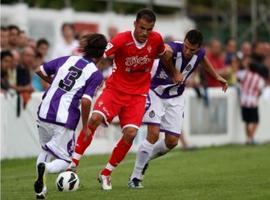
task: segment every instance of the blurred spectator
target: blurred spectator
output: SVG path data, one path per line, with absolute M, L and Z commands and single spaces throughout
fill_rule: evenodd
M 14 85 L 14 87 L 17 83 L 17 73 L 16 66 L 19 65 L 21 59 L 20 56 L 19 52 L 16 50 L 11 50 L 11 51 L 13 58 L 13 62 L 11 66 L 8 70 L 8 76 L 10 85 Z
M 264 62 L 264 66 L 269 69 L 267 70 L 270 70 L 270 52 L 269 55 L 265 57 Z
M 251 44 L 250 42 L 246 41 L 242 43 L 240 49 L 237 53 L 237 55 L 238 59 L 242 60 L 243 59 L 246 57 L 252 56 L 251 55 L 252 51 Z
M 218 73 L 218 74 L 227 79 L 228 79 L 229 76 L 231 72 L 230 68 L 226 67 L 225 64 L 225 59 L 224 54 L 222 50 L 221 42 L 220 41 L 216 39 L 212 39 L 210 42 L 208 49 L 207 56 L 207 57 L 214 68 Z M 206 73 L 205 76 L 206 76 L 207 84 L 208 87 L 220 87 L 221 85 L 212 77 Z
M 115 26 L 109 26 L 108 29 L 108 38 L 109 42 L 113 37 L 114 39 L 114 36 L 118 34 L 118 28 Z
M 261 93 L 264 86 L 265 86 L 265 82 L 258 72 L 259 65 L 255 63 L 251 63 L 248 68 L 249 69 L 242 70 L 237 73 L 237 77 L 240 83 L 240 90 L 241 99 L 240 97 L 241 104 L 242 118 L 245 124 L 245 128 L 247 139 L 247 144 L 254 144 L 254 138 L 257 127 L 259 122 L 258 103 L 258 98 Z
M 17 84 L 16 89 L 19 94 L 23 97 L 23 104 L 24 108 L 25 108 L 29 100 L 30 100 L 31 94 L 33 91 L 33 89 L 31 83 L 31 71 L 33 68 L 35 60 L 35 52 L 33 48 L 29 46 L 28 46 L 23 49 L 23 50 L 21 58 L 21 62 L 17 67 Z
M 270 55 L 270 52 L 268 52 L 267 44 L 268 43 L 259 41 L 254 44 L 254 45 L 251 57 L 252 61 L 252 63 L 255 63 L 257 67 L 257 71 L 260 75 L 266 79 L 268 79 L 268 70 L 266 66 L 264 65 L 265 63 L 265 61 L 268 55 Z
M 9 32 L 7 28 L 2 26 L 1 27 L 1 37 L 0 35 L 1 39 L 1 47 L 0 51 L 7 50 L 9 49 Z
M 238 62 L 236 52 L 237 54 L 237 44 L 235 39 L 233 38 L 228 38 L 225 42 L 225 60 L 224 60 L 226 67 L 229 67 L 230 71 L 229 75 L 228 80 L 229 85 L 234 85 L 236 82 L 236 74 L 235 74 L 238 68 Z
M 27 45 L 28 46 L 33 47 L 31 48 L 36 49 L 36 44 L 37 46 L 35 39 L 31 38 L 28 38 Z
M 251 61 L 251 57 L 247 56 L 245 57 L 244 57 L 240 60 L 239 69 L 240 70 L 248 69 L 248 67 Z
M 225 42 L 225 64 L 228 65 L 232 65 L 233 61 L 236 59 L 236 55 L 237 45 L 235 39 L 231 38 L 228 38 Z
M 14 25 L 10 25 L 8 26 L 9 36 L 9 49 L 11 52 L 13 56 L 13 62 L 14 62 L 12 67 L 8 70 L 9 76 L 9 83 L 14 86 L 16 87 L 17 83 L 17 80 L 18 78 L 16 66 L 18 66 L 20 62 L 21 58 L 21 56 L 19 50 L 19 46 L 18 48 L 20 30 L 18 26 Z M 16 88 L 14 89 L 18 90 Z
M 21 30 L 19 33 L 18 42 L 17 44 L 20 51 L 22 51 L 23 48 L 28 45 L 28 38 L 26 34 L 26 32 Z
M 44 63 L 42 54 L 38 52 L 36 52 L 35 57 L 35 64 L 33 65 L 33 69 L 30 71 L 32 72 L 31 75 L 32 83 L 31 83 L 34 90 L 34 91 L 38 91 L 39 92 L 43 91 L 49 87 L 49 84 L 45 83 L 35 72 L 37 68 L 38 70 L 40 66 Z
M 6 92 L 10 87 L 10 85 L 8 75 L 8 70 L 13 64 L 13 58 L 12 53 L 8 50 L 4 50 L 6 51 L 1 51 L 1 92 Z
M 36 46 L 36 50 L 40 55 L 41 53 L 42 59 L 42 65 L 45 61 L 46 63 L 48 51 L 50 46 L 49 42 L 46 39 L 42 38 L 38 40 Z
M 20 30 L 18 26 L 14 25 L 10 25 L 8 26 L 9 34 L 9 49 L 12 50 L 18 50 L 19 38 Z
M 68 55 L 72 55 L 73 51 L 76 51 L 76 48 L 78 48 L 79 44 L 77 40 L 75 38 L 75 30 L 73 24 L 69 23 L 64 23 L 62 26 L 62 36 L 63 36 L 62 40 L 57 43 L 54 50 L 52 59 L 53 58 L 55 58 Z

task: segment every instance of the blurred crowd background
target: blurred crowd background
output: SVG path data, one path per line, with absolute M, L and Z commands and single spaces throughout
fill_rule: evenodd
M 270 85 L 270 51 L 269 2 L 260 0 L 238 1 L 223 0 L 219 1 L 210 0 L 204 1 L 197 0 L 191 1 L 173 0 L 170 5 L 170 1 L 138 0 L 133 2 L 133 4 L 126 1 L 100 0 L 92 1 L 73 1 L 69 0 L 61 1 L 46 1 L 38 0 L 16 1 L 3 0 L 0 5 L 12 5 L 15 3 L 24 3 L 31 7 L 37 7 L 47 9 L 61 9 L 67 7 L 71 8 L 77 11 L 92 12 L 114 12 L 124 14 L 135 13 L 139 8 L 146 7 L 152 8 L 159 16 L 170 18 L 170 16 L 188 17 L 195 22 L 195 27 L 201 30 L 204 35 L 204 48 L 206 48 L 207 56 L 212 64 L 223 77 L 227 79 L 232 87 L 237 85 L 237 80 L 236 75 L 239 70 L 247 69 L 251 63 L 256 65 L 256 72 L 265 79 L 267 85 L 264 94 L 265 98 L 270 99 L 269 89 Z M 50 38 L 34 38 L 25 30 L 17 24 L 6 24 L 1 18 L 1 93 L 11 93 L 18 94 L 22 97 L 24 108 L 31 97 L 32 92 L 42 92 L 49 86 L 33 72 L 43 63 L 60 56 L 69 55 L 80 55 L 80 43 L 83 43 L 83 36 L 90 31 L 78 31 L 72 22 L 64 22 L 59 30 L 62 38 L 54 44 L 49 43 Z M 202 71 L 198 70 L 195 76 L 190 80 L 189 85 L 194 87 L 199 97 L 205 97 L 204 92 L 208 87 L 219 87 L 218 83 Z M 111 72 L 112 60 L 102 60 L 99 65 L 103 71 L 105 78 L 109 76 Z M 109 40 L 120 31 L 117 26 L 108 26 L 107 32 L 102 32 L 107 36 Z M 166 42 L 180 39 L 170 35 L 163 35 Z

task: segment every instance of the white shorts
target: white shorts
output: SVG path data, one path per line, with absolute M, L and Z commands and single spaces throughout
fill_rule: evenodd
M 160 126 L 160 131 L 170 134 L 179 135 L 180 133 L 181 135 L 184 116 L 184 96 L 182 95 L 177 97 L 166 99 L 162 99 L 158 96 L 151 90 L 150 89 L 148 96 L 146 106 L 146 111 L 143 120 L 144 124 L 155 124 Z
M 39 134 L 39 138 L 42 149 L 50 153 L 55 157 L 66 161 L 69 162 L 71 161 L 71 156 L 73 152 L 75 141 L 75 137 L 74 130 L 68 129 L 62 126 L 42 121 L 37 121 L 38 130 Z

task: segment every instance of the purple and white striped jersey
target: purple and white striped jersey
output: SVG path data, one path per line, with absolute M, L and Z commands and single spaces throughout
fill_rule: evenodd
M 172 48 L 173 52 L 173 62 L 177 70 L 178 70 L 183 74 L 184 78 L 184 79 L 181 85 L 179 84 L 174 84 L 172 80 L 169 76 L 165 71 L 162 63 L 157 60 L 154 64 L 151 72 L 152 78 L 150 89 L 154 91 L 160 98 L 171 98 L 182 95 L 183 92 L 185 88 L 185 85 L 186 81 L 191 74 L 196 68 L 201 60 L 203 59 L 205 54 L 205 50 L 201 47 L 198 52 L 189 60 L 185 59 L 182 52 L 183 52 L 183 43 L 181 42 L 174 41 L 167 44 Z
M 38 118 L 43 121 L 60 125 L 70 129 L 75 130 L 79 121 L 80 117 L 80 111 L 79 107 L 81 98 L 83 97 L 92 100 L 93 97 L 97 89 L 101 84 L 103 80 L 102 74 L 97 68 L 95 64 L 90 60 L 80 56 L 64 56 L 51 61 L 41 66 L 41 72 L 48 76 L 53 76 L 53 80 L 51 85 L 48 89 L 44 94 L 40 105 L 38 111 Z

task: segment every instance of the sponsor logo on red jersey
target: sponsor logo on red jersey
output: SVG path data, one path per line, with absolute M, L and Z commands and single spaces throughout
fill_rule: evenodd
M 150 60 L 152 59 L 148 58 L 148 55 L 146 55 L 142 57 L 137 56 L 127 57 L 125 60 L 125 65 L 128 66 L 135 66 L 133 67 L 140 65 L 144 65 L 152 61 Z

